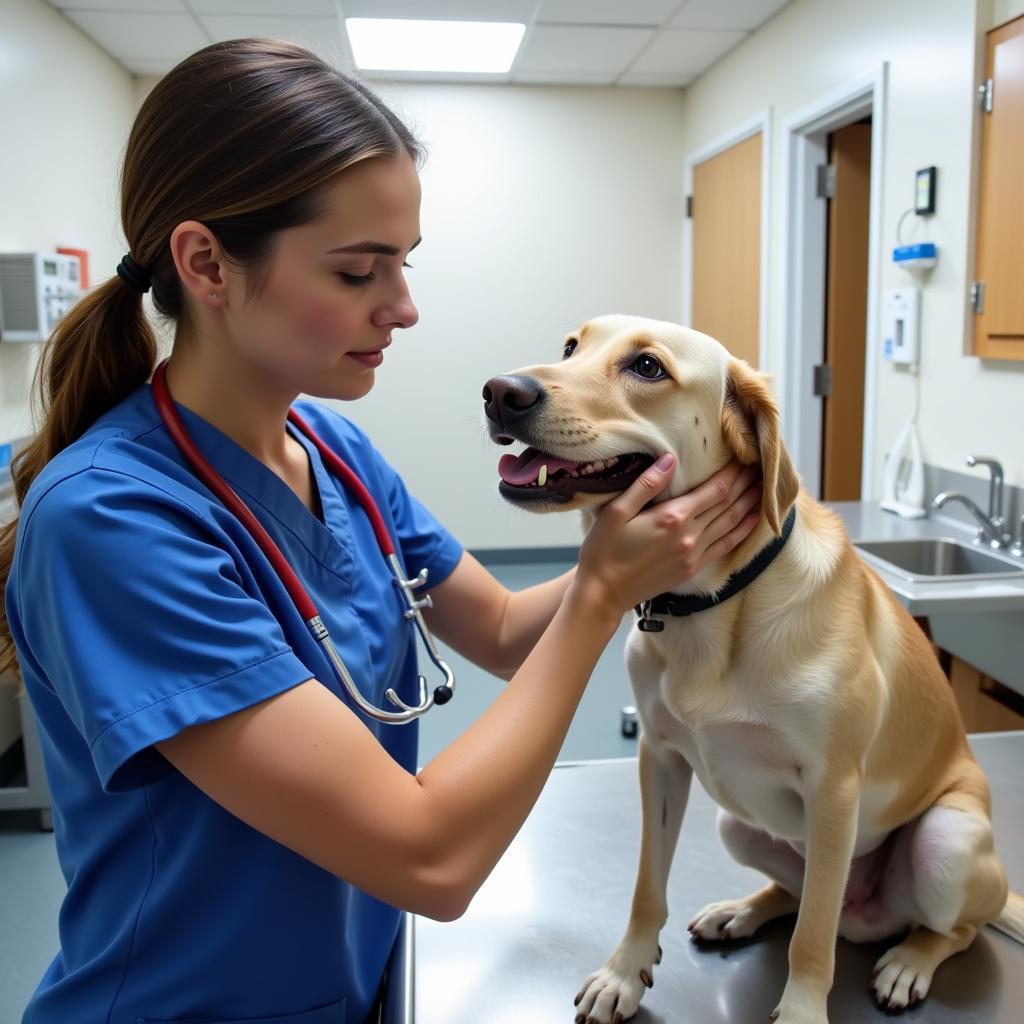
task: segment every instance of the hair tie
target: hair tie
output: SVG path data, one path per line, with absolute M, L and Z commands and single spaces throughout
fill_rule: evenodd
M 151 284 L 148 271 L 134 260 L 128 252 L 122 259 L 116 269 L 117 274 L 126 284 L 144 294 L 150 290 Z

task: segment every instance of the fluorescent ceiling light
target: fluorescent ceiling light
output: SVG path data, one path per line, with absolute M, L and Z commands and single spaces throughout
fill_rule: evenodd
M 363 70 L 505 73 L 510 69 L 524 33 L 526 25 L 518 23 L 388 19 L 350 18 L 345 21 L 356 63 Z

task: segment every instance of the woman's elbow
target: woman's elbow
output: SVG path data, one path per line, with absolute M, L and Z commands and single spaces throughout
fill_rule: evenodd
M 462 917 L 468 909 L 472 900 L 479 888 L 479 883 L 474 884 L 467 879 L 452 876 L 445 879 L 434 878 L 418 885 L 412 901 L 417 905 L 410 908 L 414 913 L 441 922 L 452 922 Z

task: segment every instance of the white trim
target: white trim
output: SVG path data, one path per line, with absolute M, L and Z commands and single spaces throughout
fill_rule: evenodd
M 772 137 L 772 108 L 768 107 L 687 156 L 684 167 L 684 197 L 693 196 L 693 171 L 696 166 L 760 132 L 762 137 L 759 291 L 758 367 L 765 370 L 768 359 L 768 272 L 771 201 Z M 683 276 L 681 324 L 690 327 L 692 319 L 693 265 L 692 218 L 684 217 L 683 244 Z M 718 339 L 726 344 L 728 339 Z
M 784 122 L 785 193 L 784 242 L 781 264 L 781 375 L 784 382 L 783 425 L 784 439 L 802 476 L 805 489 L 816 498 L 821 494 L 820 466 L 822 437 L 822 404 L 811 395 L 812 366 L 820 362 L 824 335 L 824 268 L 825 204 L 814 201 L 814 167 L 824 159 L 827 133 L 870 114 L 872 121 L 866 324 L 865 388 L 861 490 L 862 501 L 872 495 L 876 421 L 882 239 L 882 203 L 886 112 L 887 63 L 882 63 L 856 80 L 830 92 L 790 115 Z

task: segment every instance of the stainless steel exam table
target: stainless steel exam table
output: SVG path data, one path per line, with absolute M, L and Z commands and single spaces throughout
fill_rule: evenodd
M 586 976 L 602 964 L 615 947 L 627 922 L 637 862 L 640 832 L 640 802 L 635 759 L 560 765 L 554 770 L 530 818 L 463 918 L 448 925 L 421 918 L 407 920 L 406 945 L 397 951 L 384 1024 L 571 1024 L 575 1017 L 572 999 Z M 722 847 L 715 826 L 715 806 L 695 780 L 669 882 L 670 919 L 660 938 L 665 954 L 635 1019 L 638 1024 L 764 1024 L 781 995 L 787 973 L 787 949 L 794 917 L 771 923 L 752 939 L 719 948 L 700 949 L 690 942 L 685 925 L 695 911 L 711 900 L 744 895 L 763 883 L 760 874 L 735 864 Z M 1024 947 L 987 927 L 970 948 L 939 967 L 927 1001 L 904 1015 L 909 1024 L 1020 1024 L 1024 1019 Z M 971 736 L 971 744 L 992 785 L 995 836 L 1014 889 L 1024 892 L 1024 732 Z M 840 940 L 837 948 L 835 984 L 829 1000 L 830 1024 L 881 1024 L 887 1017 L 874 1006 L 867 989 L 872 966 L 886 945 L 859 946 Z

